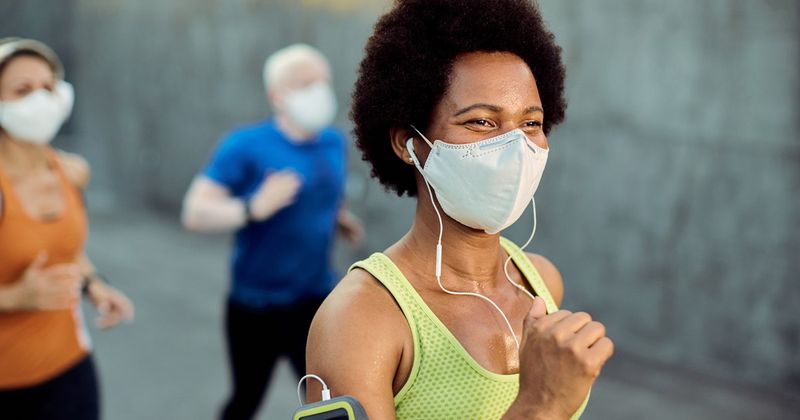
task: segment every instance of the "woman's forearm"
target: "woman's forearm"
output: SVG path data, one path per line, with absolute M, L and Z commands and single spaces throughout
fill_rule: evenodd
M 0 287 L 0 312 L 12 312 L 17 310 L 17 299 L 16 290 L 14 285 L 5 285 Z
M 0 285 L 0 312 L 14 312 L 30 308 L 26 303 L 26 295 L 30 295 L 26 291 L 25 285 L 30 283 L 31 279 L 31 274 L 32 268 L 29 266 L 21 276 L 17 280 L 7 284 Z M 44 264 L 45 257 L 40 255 L 32 265 L 37 266 Z
M 530 404 L 526 402 L 518 396 L 518 397 L 512 404 L 503 416 L 501 420 L 566 420 L 560 416 L 547 413 L 545 410 L 537 409 Z
M 80 272 L 84 277 L 96 272 L 96 268 L 91 261 L 85 253 L 82 253 L 77 262 L 80 268 Z

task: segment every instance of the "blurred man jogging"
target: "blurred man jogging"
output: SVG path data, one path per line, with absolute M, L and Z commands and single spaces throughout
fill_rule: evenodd
M 200 232 L 236 231 L 231 260 L 231 280 L 226 311 L 226 334 L 233 389 L 220 417 L 224 419 L 249 419 L 253 417 L 267 388 L 273 367 L 280 356 L 288 356 L 297 376 L 305 374 L 305 345 L 309 325 L 319 305 L 332 288 L 336 278 L 329 263 L 334 234 L 338 228 L 350 242 L 358 243 L 363 235 L 360 222 L 341 206 L 345 176 L 345 140 L 343 135 L 331 126 L 336 114 L 337 104 L 331 85 L 330 65 L 322 54 L 308 45 L 296 44 L 277 51 L 267 59 L 263 70 L 268 100 L 274 111 L 274 116 L 262 122 L 235 129 L 222 139 L 202 173 L 195 178 L 184 200 L 182 222 L 187 229 Z

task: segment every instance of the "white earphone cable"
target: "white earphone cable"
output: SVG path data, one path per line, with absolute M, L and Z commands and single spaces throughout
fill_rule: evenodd
M 442 291 L 448 294 L 462 296 L 472 296 L 482 299 L 492 305 L 499 313 L 505 322 L 515 343 L 518 352 L 521 346 L 517 337 L 509 320 L 500 307 L 493 301 L 487 297 L 477 293 L 452 291 L 444 287 L 441 280 L 442 243 L 443 225 L 441 215 L 435 203 L 431 188 L 423 173 L 423 179 L 430 196 L 431 203 L 436 213 L 439 223 L 439 232 L 436 253 L 436 277 L 438 285 Z
M 535 297 L 523 286 L 513 281 L 510 276 L 508 269 L 508 265 L 511 260 L 513 256 L 509 255 L 504 264 L 504 272 L 507 280 L 514 286 L 525 293 L 533 300 Z M 524 251 L 524 250 L 531 242 L 535 234 L 537 225 L 537 219 L 535 202 L 535 198 L 532 198 L 531 202 L 532 204 L 533 224 L 532 231 L 528 239 L 525 243 L 520 249 Z

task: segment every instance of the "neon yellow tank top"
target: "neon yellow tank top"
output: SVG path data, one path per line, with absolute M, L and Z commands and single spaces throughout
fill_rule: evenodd
M 389 258 L 381 253 L 375 253 L 365 260 L 356 263 L 349 269 L 360 268 L 368 272 L 384 285 L 397 301 L 409 324 L 413 340 L 414 351 L 412 368 L 408 380 L 394 398 L 397 420 L 414 419 L 434 420 L 439 419 L 500 419 L 517 396 L 519 374 L 504 375 L 491 372 L 478 364 L 430 309 L 413 287 Z M 525 253 L 509 240 L 501 237 L 501 244 L 530 285 L 534 292 L 545 300 L 548 313 L 559 310 L 537 271 Z M 588 401 L 588 396 L 572 419 L 579 419 Z

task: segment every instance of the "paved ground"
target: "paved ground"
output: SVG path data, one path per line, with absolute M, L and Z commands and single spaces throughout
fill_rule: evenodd
M 228 238 L 224 236 L 203 236 L 182 232 L 176 218 L 140 213 L 119 216 L 97 215 L 93 217 L 89 252 L 99 269 L 138 304 L 135 324 L 107 332 L 92 331 L 103 385 L 105 418 L 110 420 L 171 419 L 213 419 L 227 391 L 228 382 L 220 323 L 225 279 Z M 751 419 L 796 418 L 800 412 L 800 397 L 781 395 L 772 390 L 733 384 L 698 374 L 620 354 L 609 365 L 595 388 L 585 419 Z M 297 404 L 294 379 L 285 361 L 275 373 L 274 381 L 259 419 L 288 419 Z

